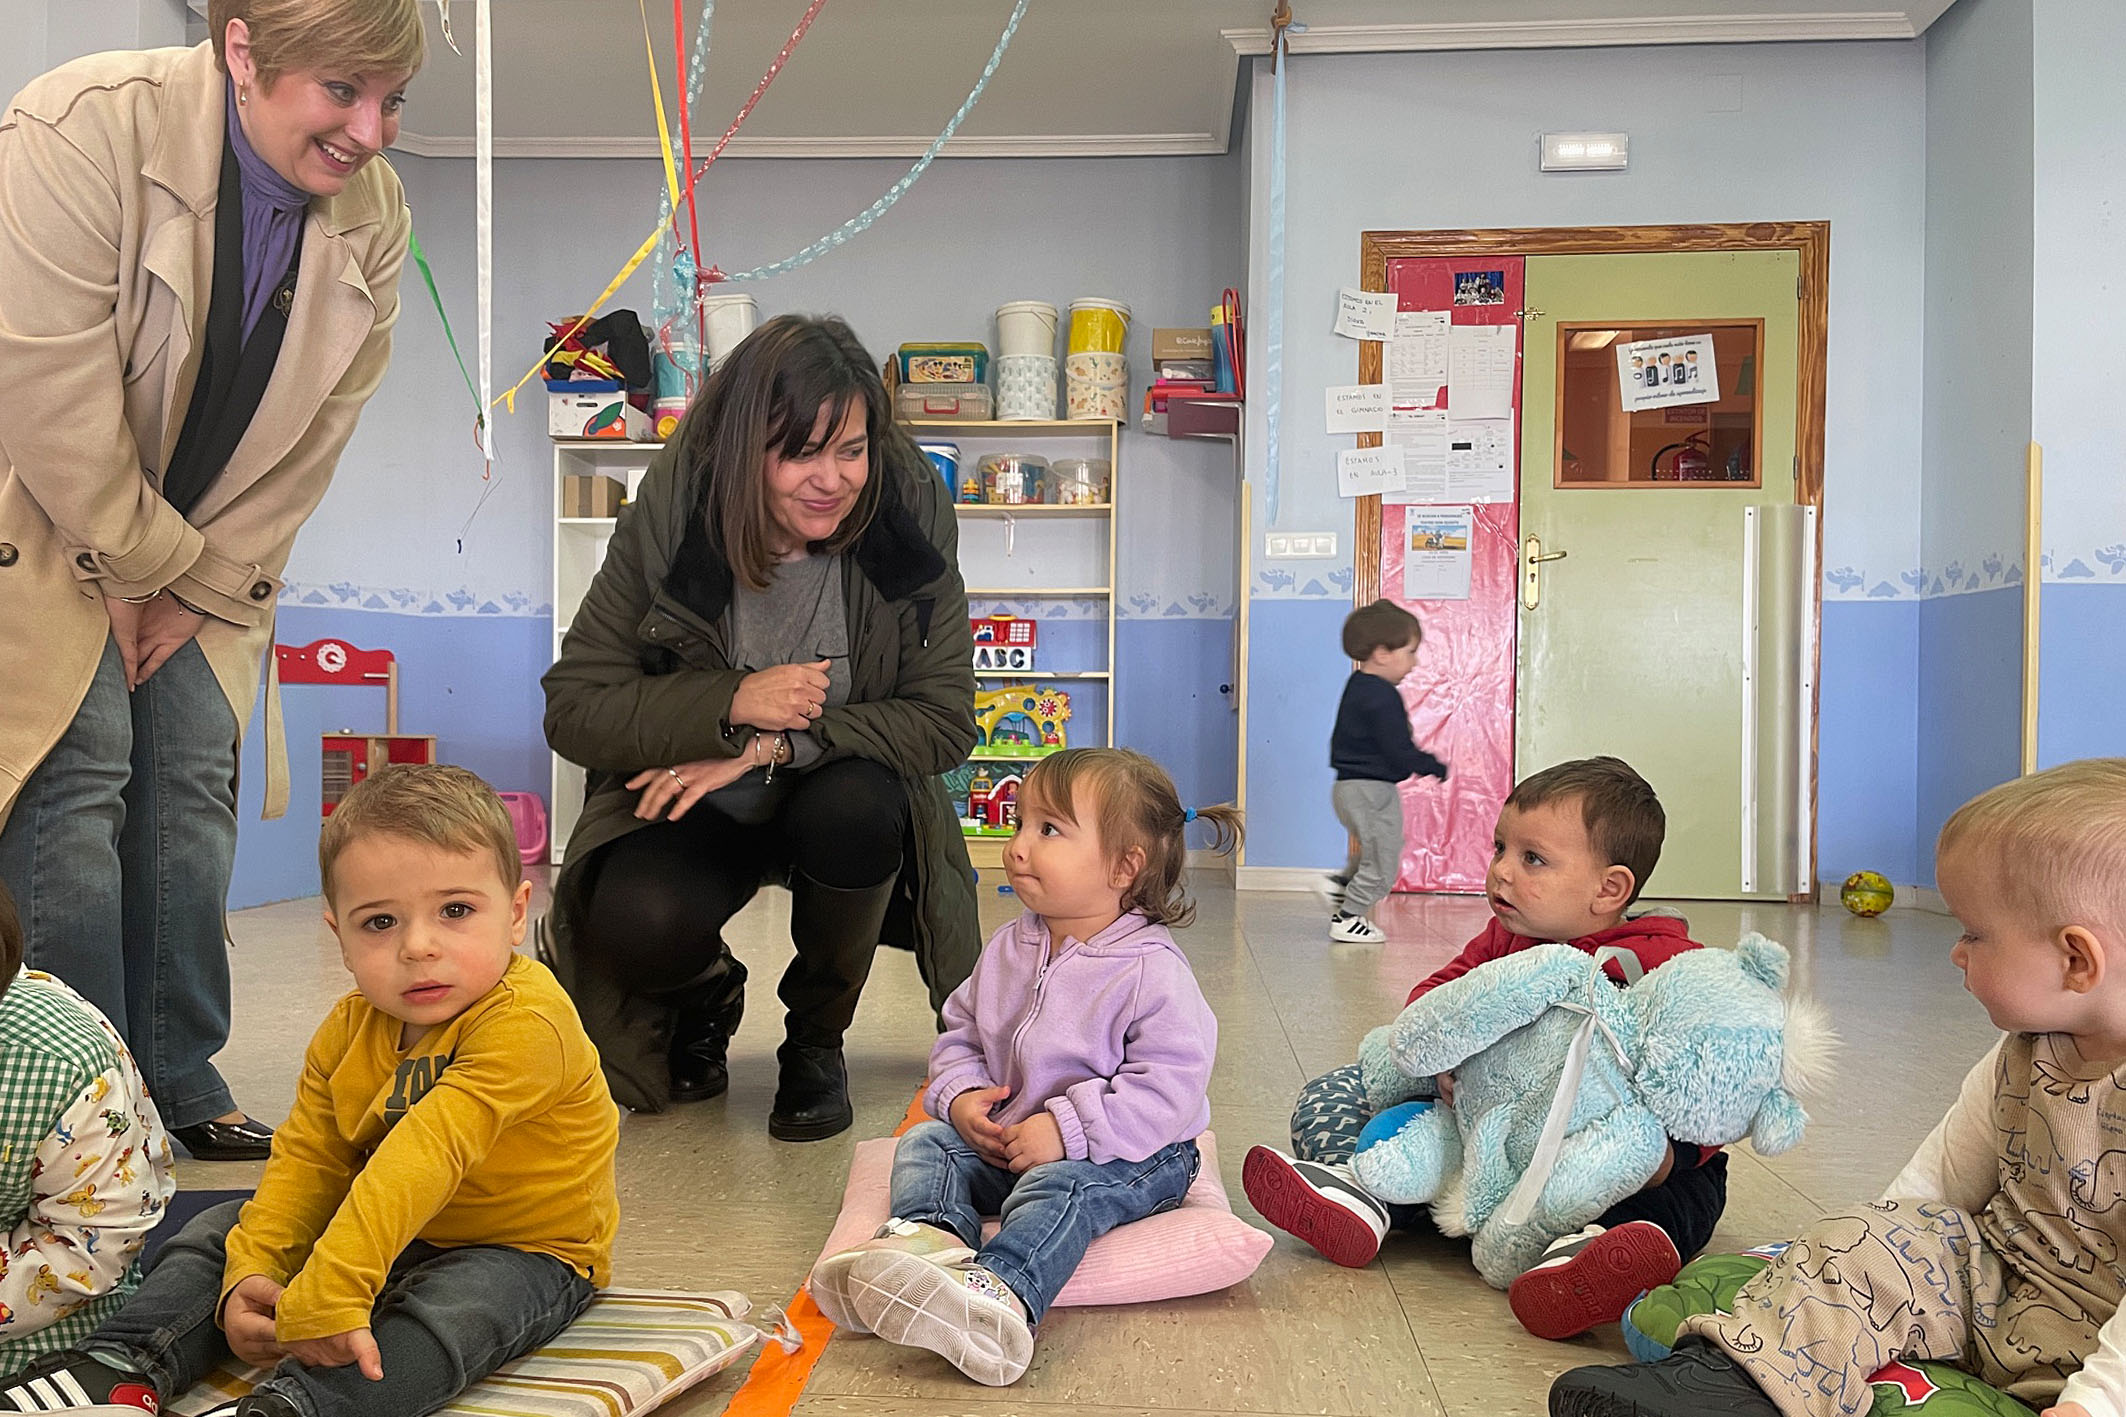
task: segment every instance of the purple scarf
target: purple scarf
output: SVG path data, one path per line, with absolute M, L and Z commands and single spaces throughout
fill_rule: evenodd
M 287 272 L 300 241 L 303 214 L 312 196 L 288 181 L 255 152 L 241 126 L 232 79 L 227 91 L 226 116 L 228 138 L 238 163 L 242 196 L 244 289 L 242 335 L 248 340 L 268 301 Z

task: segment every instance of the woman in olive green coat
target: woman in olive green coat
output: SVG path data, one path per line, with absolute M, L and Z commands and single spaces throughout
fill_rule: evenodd
M 968 975 L 980 947 L 970 861 L 941 777 L 974 747 L 972 648 L 953 511 L 941 483 L 893 420 L 886 393 L 868 354 L 843 322 L 784 316 L 762 325 L 712 377 L 627 508 L 545 682 L 547 736 L 557 754 L 588 769 L 587 803 L 571 837 L 544 940 L 600 1051 L 616 1098 L 639 1111 L 714 1096 L 726 1087 L 725 1045 L 740 1016 L 745 970 L 723 943 L 723 925 L 766 881 L 789 885 L 796 956 L 778 990 L 787 1012 L 770 1133 L 788 1141 L 833 1136 L 852 1121 L 841 1045 L 880 940 L 913 949 L 935 1007 Z

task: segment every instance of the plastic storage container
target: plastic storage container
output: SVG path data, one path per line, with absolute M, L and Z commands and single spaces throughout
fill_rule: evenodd
M 960 451 L 958 445 L 951 442 L 922 440 L 917 443 L 919 450 L 939 473 L 948 491 L 948 495 L 957 497 L 960 489 L 959 477 Z
M 896 416 L 903 420 L 938 420 L 985 421 L 993 418 L 994 398 L 988 385 L 980 383 L 941 384 L 937 383 L 902 383 L 896 391 Z
M 1099 352 L 1119 354 L 1123 352 L 1131 313 L 1128 305 L 1112 300 L 1087 297 L 1072 301 L 1069 342 L 1069 354 Z
M 1066 404 L 1069 418 L 1122 420 L 1127 417 L 1127 365 L 1120 352 L 1079 352 L 1066 357 Z
M 897 353 L 902 383 L 922 384 L 975 384 L 987 382 L 989 352 L 983 345 L 970 343 L 913 343 L 901 345 Z
M 1036 301 L 1016 301 L 1000 306 L 995 314 L 998 336 L 998 356 L 1000 360 L 1014 356 L 1033 356 L 1054 357 L 1060 312 L 1054 305 Z
M 1041 500 L 1044 482 L 1051 469 L 1050 461 L 1037 455 L 1014 453 L 995 453 L 982 456 L 978 463 L 985 501 L 992 504 L 1021 505 L 1037 503 Z
M 659 441 L 668 441 L 673 435 L 689 404 L 689 400 L 684 395 L 675 397 L 659 397 L 653 401 L 651 411 L 651 426 L 654 437 Z
M 1005 421 L 1044 421 L 1056 418 L 1058 383 L 1058 361 L 1051 355 L 1027 355 L 1005 354 L 997 359 L 997 419 Z
M 758 326 L 760 317 L 757 303 L 751 294 L 734 293 L 704 297 L 700 303 L 706 328 L 709 369 L 715 368 Z
M 1043 501 L 1052 505 L 1094 506 L 1107 504 L 1111 501 L 1112 467 L 1108 459 L 1062 458 L 1054 460 L 1044 478 Z

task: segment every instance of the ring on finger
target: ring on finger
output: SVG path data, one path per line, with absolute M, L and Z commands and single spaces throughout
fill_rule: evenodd
M 666 772 L 680 788 L 685 790 L 688 786 L 687 780 L 674 768 L 667 767 Z

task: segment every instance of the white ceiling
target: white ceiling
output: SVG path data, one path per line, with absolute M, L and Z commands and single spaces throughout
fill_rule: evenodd
M 984 98 L 947 152 L 971 156 L 1147 155 L 1226 152 L 1242 55 L 1268 52 L 1270 0 L 1035 0 Z M 728 151 L 729 156 L 915 156 L 941 130 L 984 66 L 1012 9 L 1010 0 L 828 0 L 811 30 Z M 1913 38 L 1949 7 L 1949 0 L 1294 0 L 1295 53 Z M 658 149 L 646 69 L 640 0 L 493 0 L 496 150 L 500 156 L 649 156 Z M 805 0 L 720 0 L 705 85 L 693 113 L 697 156 L 721 135 L 806 8 Z M 433 0 L 427 2 L 432 57 L 414 86 L 399 148 L 429 156 L 470 155 L 473 130 L 473 0 L 455 0 L 451 13 L 463 59 L 442 43 Z M 677 122 L 671 7 L 658 0 L 646 5 L 667 106 Z M 702 0 L 686 0 L 689 45 Z

